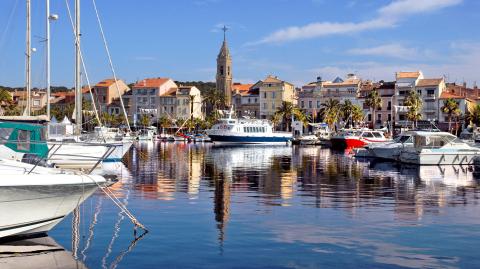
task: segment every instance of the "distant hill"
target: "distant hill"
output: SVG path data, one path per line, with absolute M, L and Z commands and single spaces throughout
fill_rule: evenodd
M 203 94 L 210 91 L 214 90 L 216 87 L 216 83 L 214 82 L 193 81 L 187 81 L 183 82 L 179 81 L 175 81 L 175 82 L 178 86 L 182 85 L 189 86 L 194 86 L 198 88 L 201 92 Z

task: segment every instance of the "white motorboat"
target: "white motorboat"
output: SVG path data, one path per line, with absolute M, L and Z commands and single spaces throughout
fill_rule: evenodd
M 412 147 L 413 143 L 412 132 L 403 133 L 390 142 L 379 143 L 375 143 L 365 146 L 365 149 L 368 153 L 368 157 L 378 158 L 382 159 L 391 160 L 398 160 L 400 154 L 403 148 L 408 147 Z
M 463 142 L 455 136 L 446 132 L 433 132 L 417 131 L 412 133 L 413 141 L 413 147 L 406 147 L 402 149 L 399 158 L 400 162 L 423 165 L 431 165 L 472 164 L 475 157 L 480 156 L 480 148 L 473 147 Z
M 294 144 L 305 145 L 316 145 L 320 143 L 320 139 L 315 135 L 304 135 L 294 138 L 293 142 Z
M 0 173 L 3 178 L 0 182 L 0 238 L 9 236 L 24 235 L 40 233 L 46 233 L 77 207 L 95 191 L 99 186 L 103 185 L 107 182 L 102 176 L 77 174 L 53 168 L 40 167 L 29 164 L 16 161 L 6 160 L 0 160 Z
M 151 126 L 144 129 L 141 129 L 138 134 L 137 139 L 141 141 L 152 141 L 156 138 L 157 134 L 157 128 L 153 126 Z
M 211 139 L 213 143 L 245 144 L 285 144 L 292 140 L 292 134 L 288 132 L 276 132 L 273 130 L 273 126 L 269 121 L 265 120 L 252 119 L 248 118 L 238 119 L 233 118 L 233 111 L 225 111 L 228 117 L 220 119 L 219 122 L 212 126 L 212 128 L 206 131 L 207 134 Z

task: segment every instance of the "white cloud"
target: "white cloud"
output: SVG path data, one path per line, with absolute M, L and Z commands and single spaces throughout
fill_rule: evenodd
M 409 48 L 399 44 L 386 44 L 379 46 L 375 47 L 363 48 L 357 48 L 348 50 L 347 53 L 356 55 L 379 56 L 384 56 L 393 58 L 406 59 L 413 59 L 417 58 L 420 54 L 416 48 Z
M 387 5 L 377 9 L 378 15 L 375 19 L 358 22 L 336 23 L 338 22 L 321 22 L 313 23 L 302 26 L 293 26 L 278 30 L 258 41 L 247 43 L 247 45 L 256 45 L 266 43 L 277 43 L 296 40 L 313 38 L 331 35 L 340 34 L 356 33 L 368 30 L 387 28 L 396 26 L 397 23 L 411 15 L 435 11 L 441 9 L 459 4 L 463 0 L 396 0 Z
M 452 51 L 449 56 L 442 58 L 442 62 L 429 64 L 421 63 L 407 63 L 401 64 L 393 62 L 388 63 L 382 62 L 344 62 L 334 63 L 321 67 L 311 69 L 306 72 L 308 76 L 305 81 L 311 80 L 312 77 L 321 76 L 328 81 L 338 76 L 343 76 L 348 73 L 357 73 L 362 79 L 383 80 L 394 80 L 394 73 L 400 71 L 411 71 L 422 70 L 426 77 L 441 77 L 446 76 L 448 82 L 456 82 L 460 83 L 465 81 L 471 86 L 475 81 L 480 82 L 480 78 L 477 70 L 478 62 L 480 62 L 480 48 L 473 42 L 459 42 L 451 44 Z

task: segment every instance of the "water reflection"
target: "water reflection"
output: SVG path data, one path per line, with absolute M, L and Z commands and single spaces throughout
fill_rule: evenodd
M 231 147 L 206 145 L 163 143 L 152 144 L 148 147 L 141 145 L 133 151 L 127 164 L 134 186 L 141 191 L 145 198 L 172 200 L 178 193 L 186 193 L 190 199 L 196 199 L 201 190 L 213 190 L 216 216 L 216 220 L 225 223 L 228 219 L 232 193 L 254 195 L 258 195 L 260 202 L 267 206 L 287 206 L 297 203 L 319 207 L 346 208 L 352 210 L 357 207 L 370 206 L 403 206 L 408 205 L 411 209 L 428 205 L 442 206 L 453 203 L 458 199 L 466 199 L 465 194 L 476 190 L 479 185 L 470 166 L 406 166 L 388 162 L 375 162 L 355 159 L 351 156 L 318 147 L 256 146 Z M 412 215 L 424 214 L 413 209 Z M 383 205 L 382 200 L 391 200 Z
M 44 236 L 45 237 L 29 238 L 16 241 L 5 242 L 1 242 L 0 247 L 0 267 L 3 269 L 39 268 L 78 269 L 87 268 L 81 261 L 75 260 L 72 253 L 66 250 L 50 237 Z

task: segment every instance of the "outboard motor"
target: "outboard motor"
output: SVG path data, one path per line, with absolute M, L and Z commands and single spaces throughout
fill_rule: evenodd
M 22 158 L 22 162 L 34 165 L 36 165 L 44 167 L 53 167 L 53 165 L 52 164 L 48 164 L 48 162 L 44 159 L 35 154 L 25 153 Z

